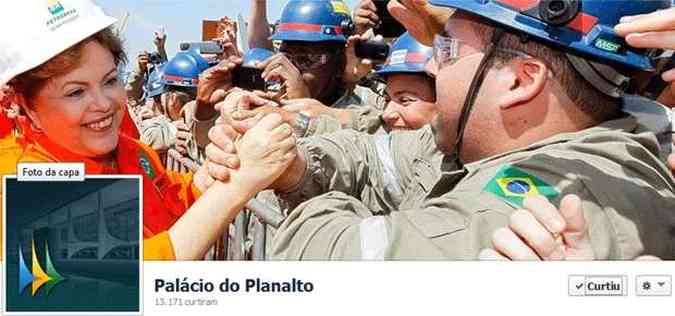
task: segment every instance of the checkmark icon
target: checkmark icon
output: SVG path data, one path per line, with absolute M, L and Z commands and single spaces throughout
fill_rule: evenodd
M 582 288 L 584 284 L 582 283 L 577 285 L 576 286 L 577 291 L 578 290 Z

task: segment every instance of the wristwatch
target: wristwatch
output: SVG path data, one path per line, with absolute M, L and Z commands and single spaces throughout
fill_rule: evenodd
M 307 131 L 311 119 L 310 117 L 306 115 L 298 112 L 295 121 L 293 125 L 294 132 L 297 137 L 304 137 Z

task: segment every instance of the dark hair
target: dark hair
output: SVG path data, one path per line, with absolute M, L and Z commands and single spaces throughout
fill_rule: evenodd
M 84 46 L 93 41 L 97 42 L 105 48 L 110 51 L 114 58 L 115 65 L 126 63 L 127 59 L 121 39 L 113 32 L 111 28 L 106 28 L 78 43 L 41 65 L 22 74 L 13 79 L 10 84 L 16 92 L 22 94 L 28 101 L 32 98 L 48 83 L 51 78 L 58 77 L 66 74 L 76 68 L 82 56 Z
M 550 69 L 566 94 L 581 112 L 585 113 L 596 122 L 602 122 L 619 117 L 621 112 L 621 100 L 606 95 L 591 85 L 574 67 L 569 60 L 564 51 L 560 50 L 530 39 L 524 40 L 523 36 L 507 29 L 504 35 L 498 44 L 498 48 L 504 49 L 504 51 L 497 50 L 490 66 L 500 67 L 514 58 L 514 54 L 507 51 L 520 51 L 544 61 Z M 490 41 L 495 28 L 479 22 L 484 29 L 476 32 L 480 37 L 483 45 L 487 45 Z
M 183 105 L 195 99 L 196 99 L 196 95 L 197 93 L 195 89 L 193 88 L 184 87 L 176 86 L 168 86 L 166 90 L 168 92 L 174 93 L 178 98 L 179 100 Z

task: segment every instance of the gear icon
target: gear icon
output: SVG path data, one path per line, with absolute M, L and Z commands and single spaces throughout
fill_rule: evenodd
M 651 288 L 651 283 L 647 281 L 643 282 L 642 286 L 643 290 L 650 290 Z

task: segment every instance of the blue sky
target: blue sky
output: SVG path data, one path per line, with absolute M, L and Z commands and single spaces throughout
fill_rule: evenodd
M 206 19 L 217 19 L 224 16 L 229 16 L 234 19 L 241 13 L 246 20 L 248 16 L 251 0 L 142 0 L 97 0 L 107 13 L 119 18 L 126 12 L 130 12 L 130 17 L 126 31 L 123 35 L 127 52 L 132 62 L 140 51 L 146 50 L 151 51 L 155 49 L 152 42 L 153 32 L 163 26 L 166 30 L 167 36 L 167 50 L 170 57 L 177 51 L 180 42 L 201 40 L 201 20 Z M 268 19 L 272 22 L 278 19 L 282 9 L 287 0 L 268 0 Z M 359 0 L 346 0 L 345 2 L 353 9 Z

